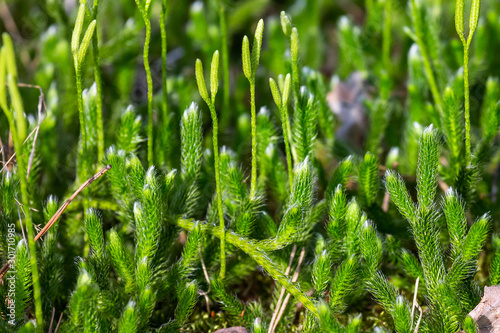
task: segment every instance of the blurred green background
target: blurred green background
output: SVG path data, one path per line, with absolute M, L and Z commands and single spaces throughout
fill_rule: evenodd
M 287 42 L 282 33 L 279 18 L 280 11 L 285 10 L 298 30 L 300 42 L 300 65 L 321 71 L 328 86 L 333 75 L 345 80 L 353 70 L 363 70 L 349 57 L 342 57 L 339 41 L 339 19 L 345 15 L 359 35 L 358 53 L 362 55 L 367 79 L 375 90 L 379 90 L 379 73 L 384 69 L 393 80 L 391 96 L 393 109 L 385 135 L 383 152 L 387 153 L 390 147 L 399 146 L 403 135 L 401 123 L 410 116 L 406 107 L 408 70 L 408 53 L 413 41 L 405 32 L 405 26 L 412 26 L 407 1 L 393 1 L 391 12 L 392 29 L 391 60 L 389 66 L 381 63 L 384 0 L 351 1 L 306 0 L 286 1 L 254 0 L 224 1 L 227 16 L 230 68 L 230 110 L 221 115 L 221 143 L 240 153 L 240 160 L 247 162 L 249 137 L 245 136 L 249 114 L 249 95 L 246 82 L 241 69 L 241 43 L 243 35 L 252 35 L 258 19 L 265 18 L 265 32 L 261 65 L 257 78 L 257 106 L 269 106 L 275 118 L 280 119 L 272 103 L 267 79 L 290 71 L 290 59 Z M 50 194 L 63 195 L 67 187 L 74 179 L 79 131 L 74 69 L 69 45 L 77 11 L 76 1 L 46 0 L 0 1 L 0 31 L 7 31 L 14 39 L 20 82 L 39 85 L 43 89 L 48 107 L 39 138 L 43 171 L 36 187 L 39 197 L 43 198 Z M 146 81 L 142 58 L 142 45 L 144 37 L 144 24 L 133 0 L 102 0 L 99 5 L 98 30 L 103 81 L 104 123 L 106 148 L 113 143 L 121 112 L 129 104 L 133 104 L 145 124 L 147 120 L 146 97 Z M 166 19 L 168 51 L 167 57 L 169 102 L 174 136 L 172 143 L 172 155 L 178 155 L 178 127 L 181 112 L 193 101 L 199 101 L 194 75 L 194 64 L 197 57 L 207 64 L 214 50 L 221 49 L 218 1 L 168 1 L 168 15 Z M 487 77 L 500 75 L 500 59 L 494 51 L 500 49 L 500 1 L 486 0 L 482 2 L 480 25 L 471 50 L 471 104 L 473 125 L 479 123 L 479 110 L 482 103 Z M 454 1 L 420 0 L 437 26 L 440 54 L 451 71 L 456 72 L 462 65 L 462 49 L 454 28 Z M 161 48 L 159 24 L 161 1 L 152 1 L 152 30 L 150 58 L 155 96 L 155 115 L 161 108 Z M 21 93 L 32 124 L 36 123 L 38 93 L 36 89 L 22 88 Z M 93 82 L 92 56 L 87 56 L 84 72 L 84 88 L 89 88 Z M 8 143 L 8 126 L 4 115 L 0 113 L 0 137 L 4 143 Z M 208 128 L 210 123 L 208 114 L 204 112 L 204 125 Z M 419 119 L 422 126 L 431 123 L 429 119 Z M 217 105 L 222 105 L 222 95 L 217 100 Z M 139 154 L 145 154 L 145 149 L 141 149 Z

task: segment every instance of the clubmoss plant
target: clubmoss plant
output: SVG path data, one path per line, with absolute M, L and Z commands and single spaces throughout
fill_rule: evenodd
M 464 52 L 463 62 L 464 76 L 464 102 L 465 114 L 464 112 L 465 120 L 465 157 L 466 165 L 471 164 L 471 146 L 470 123 L 470 99 L 469 76 L 469 50 L 473 36 L 479 21 L 480 6 L 481 0 L 473 0 L 470 13 L 469 28 L 469 32 L 467 38 L 465 37 L 464 30 L 464 0 L 456 0 L 455 19 L 455 27 L 463 46 Z
M 300 82 L 298 62 L 299 52 L 299 47 L 298 32 L 296 28 L 292 27 L 291 20 L 287 15 L 285 11 L 282 11 L 280 14 L 281 23 L 283 32 L 285 36 L 288 40 L 290 46 L 292 69 L 293 92 L 294 94 L 295 108 L 297 108 L 298 99 L 300 87 Z
M 446 333 L 458 330 L 466 316 L 473 308 L 472 299 L 478 299 L 476 283 L 472 278 L 476 269 L 478 257 L 489 230 L 490 217 L 486 214 L 478 218 L 468 231 L 465 215 L 465 207 L 461 199 L 456 192 L 451 189 L 447 192 L 442 205 L 450 238 L 451 248 L 451 266 L 445 265 L 444 251 L 439 238 L 440 231 L 435 201 L 437 186 L 436 180 L 439 154 L 439 147 L 435 131 L 431 128 L 427 128 L 422 135 L 420 142 L 419 158 L 417 172 L 417 198 L 418 204 L 413 203 L 402 179 L 392 171 L 386 171 L 386 187 L 399 211 L 409 222 L 417 245 L 422 269 L 412 268 L 416 263 L 406 252 L 408 271 L 423 277 L 430 303 L 434 309 L 432 316 L 441 325 L 439 329 Z M 381 286 L 372 285 L 375 295 L 381 290 Z
M 289 127 L 290 125 L 288 113 L 288 101 L 291 85 L 290 74 L 287 74 L 284 81 L 283 87 L 283 91 L 280 93 L 279 87 L 274 79 L 270 78 L 269 80 L 270 86 L 274 101 L 278 108 L 280 112 L 281 119 L 283 131 L 283 136 L 285 144 L 287 164 L 288 168 L 289 179 L 290 186 L 290 190 L 292 190 L 293 178 L 293 169 L 291 153 L 289 138 L 290 129 Z
M 215 100 L 218 88 L 219 51 L 215 51 L 212 60 L 210 76 L 210 98 L 207 90 L 204 75 L 202 63 L 200 59 L 197 59 L 195 70 L 199 93 L 209 108 L 211 113 L 213 128 L 213 146 L 214 150 L 215 172 L 216 182 L 217 208 L 219 216 L 219 223 L 221 239 L 221 264 L 220 277 L 224 278 L 226 269 L 225 256 L 225 226 L 222 199 L 222 190 L 221 185 L 219 152 L 218 143 L 218 119 L 215 107 Z
M 261 19 L 258 23 L 255 31 L 251 54 L 250 51 L 249 40 L 247 36 L 243 37 L 242 52 L 243 72 L 250 84 L 251 120 L 252 142 L 252 159 L 251 182 L 251 196 L 252 198 L 256 196 L 257 186 L 257 158 L 256 156 L 257 152 L 256 123 L 256 112 L 255 89 L 255 82 L 257 70 L 259 65 L 264 26 L 264 21 Z
M 146 73 L 147 85 L 147 96 L 148 118 L 148 131 L 147 129 L 148 137 L 148 163 L 150 166 L 153 165 L 153 161 L 154 157 L 153 152 L 153 105 L 153 85 L 151 71 L 149 61 L 149 50 L 151 35 L 151 24 L 150 17 L 151 13 L 150 10 L 151 0 L 136 0 L 136 4 L 138 8 L 145 25 L 146 31 L 143 50 L 143 56 L 144 68 Z
M 316 108 L 317 104 L 313 96 L 305 86 L 301 86 L 298 97 L 297 108 L 295 109 L 292 133 L 294 151 L 296 159 L 296 163 L 303 161 L 307 158 L 312 158 L 313 149 L 317 134 L 316 130 L 317 124 L 317 115 Z
M 375 202 L 379 188 L 379 184 L 378 171 L 379 161 L 375 156 L 368 152 L 365 156 L 359 167 L 358 178 L 359 178 L 360 190 L 363 201 L 367 206 L 370 206 L 375 203 Z
M 138 315 L 136 309 L 136 303 L 132 301 L 129 301 L 121 316 L 120 322 L 118 330 L 119 333 L 130 333 L 137 332 L 138 328 Z
M 451 172 L 450 178 L 453 180 L 458 176 L 461 165 L 460 157 L 462 156 L 463 146 L 463 136 L 464 132 L 463 123 L 463 112 L 451 88 L 448 86 L 445 90 L 443 98 L 443 114 L 444 116 L 443 131 L 446 138 L 446 142 L 449 150 L 449 161 Z
M 500 67 L 490 48 L 500 42 L 500 7 L 494 3 L 482 8 L 486 15 L 478 22 L 479 1 L 473 0 L 470 34 L 459 41 L 445 18 L 456 16 L 457 30 L 463 29 L 463 2 L 458 1 L 457 12 L 440 1 L 407 0 L 403 6 L 398 2 L 367 0 L 365 6 L 340 8 L 324 1 L 303 1 L 289 9 L 294 21 L 271 1 L 153 1 L 80 3 L 71 13 L 58 2 L 23 1 L 34 10 L 24 12 L 17 1 L 0 4 L 2 13 L 10 13 L 14 22 L 33 22 L 33 13 L 46 12 L 51 17 L 16 33 L 17 26 L 4 20 L 13 41 L 5 34 L 0 52 L 0 236 L 0 289 L 0 311 L 6 320 L 0 320 L 0 332 L 117 332 L 211 332 L 223 327 L 243 326 L 251 332 L 348 332 L 377 331 L 454 333 L 475 332 L 478 326 L 469 315 L 479 302 L 486 286 L 500 283 L 500 239 L 498 235 L 499 125 Z M 257 24 L 253 43 L 245 36 L 242 47 L 243 73 L 229 86 L 229 74 L 238 72 L 230 46 L 258 12 L 267 15 Z M 141 82 L 142 64 L 148 80 L 147 111 L 133 109 Z M 464 87 L 469 90 L 470 127 L 466 128 L 460 100 L 465 99 Z M 195 86 L 210 112 L 211 125 L 192 97 Z M 224 95 L 217 112 L 219 60 L 224 80 Z M 477 55 L 475 59 L 461 69 L 464 49 Z M 189 65 L 196 58 L 213 60 L 205 79 L 201 60 Z M 139 26 L 133 19 L 144 20 L 146 36 L 143 45 Z M 88 45 L 93 44 L 93 63 L 85 62 Z M 150 85 L 156 74 L 161 85 L 155 93 Z M 402 35 L 391 27 L 411 26 Z M 102 163 L 107 165 L 91 178 L 92 170 Z M 466 152 L 465 135 L 470 135 L 470 152 Z M 153 117 L 153 105 L 159 106 L 158 121 Z M 338 57 L 323 58 L 338 48 Z M 323 34 L 336 25 L 335 36 Z M 54 194 L 67 199 L 61 206 Z M 81 137 L 73 130 L 80 123 Z M 358 12 L 367 14 L 360 24 Z M 44 228 L 33 238 L 38 225 Z
M 312 301 L 301 291 L 296 283 L 292 283 L 286 275 L 282 273 L 276 263 L 271 260 L 265 252 L 252 242 L 232 232 L 228 232 L 225 236 L 227 242 L 239 248 L 249 255 L 254 260 L 263 267 L 265 271 L 269 274 L 283 286 L 284 286 L 286 290 L 294 296 L 307 308 L 315 314 L 318 313 L 317 312 Z M 207 225 L 202 225 L 202 232 L 210 233 L 219 238 L 222 236 L 219 228 L 212 228 Z M 192 230 L 194 226 L 193 222 L 185 219 L 179 219 L 176 224 L 188 230 Z
M 88 147 L 89 143 L 84 111 L 83 90 L 82 73 L 85 57 L 96 27 L 96 20 L 91 21 L 86 30 L 82 40 L 80 38 L 84 23 L 86 11 L 86 1 L 80 1 L 80 3 L 77 17 L 71 40 L 71 49 L 73 56 L 76 77 L 77 99 L 79 114 L 81 137 L 81 152 L 80 156 L 83 179 L 89 177 L 90 173 L 90 159 L 88 156 Z

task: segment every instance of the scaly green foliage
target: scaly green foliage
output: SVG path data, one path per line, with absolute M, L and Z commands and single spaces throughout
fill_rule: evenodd
M 367 153 L 364 158 L 359 168 L 358 174 L 360 187 L 360 191 L 364 202 L 367 206 L 371 206 L 375 202 L 377 195 L 379 187 L 378 168 L 378 160 L 373 154 Z
M 443 324 L 438 328 L 444 332 L 452 332 L 458 330 L 464 317 L 471 310 L 472 305 L 467 298 L 462 296 L 475 292 L 468 286 L 475 283 L 472 279 L 476 271 L 478 255 L 485 241 L 489 227 L 489 218 L 486 214 L 481 217 L 467 230 L 467 223 L 465 217 L 465 208 L 458 194 L 451 188 L 445 195 L 442 206 L 446 219 L 451 246 L 451 266 L 446 270 L 443 250 L 439 236 L 438 216 L 435 210 L 436 180 L 439 148 L 435 133 L 432 128 L 428 128 L 423 132 L 420 142 L 419 160 L 417 171 L 417 206 L 412 202 L 402 180 L 392 173 L 388 171 L 386 175 L 386 186 L 394 202 L 402 215 L 409 221 L 418 250 L 422 269 L 421 272 L 416 261 L 408 252 L 404 252 L 402 257 L 405 268 L 412 276 L 423 276 L 430 303 L 436 308 L 433 318 Z
M 149 1 L 82 2 L 70 7 L 60 1 L 27 1 L 2 3 L 3 40 L 0 52 L 0 235 L 0 297 L 0 332 L 83 332 L 209 332 L 240 325 L 253 332 L 475 332 L 479 325 L 468 315 L 480 301 L 485 286 L 500 283 L 500 242 L 498 236 L 498 197 L 500 65 L 493 49 L 500 42 L 499 5 L 494 2 L 456 0 L 456 6 L 430 1 L 368 0 L 355 6 L 341 6 L 324 1 L 298 1 L 288 9 L 271 1 Z M 202 64 L 211 59 L 209 78 L 205 79 Z M 469 29 L 463 22 L 470 6 Z M 204 113 L 199 102 L 207 104 L 210 115 Z M 449 21 L 455 15 L 456 36 Z M 41 226 L 46 234 L 35 237 Z

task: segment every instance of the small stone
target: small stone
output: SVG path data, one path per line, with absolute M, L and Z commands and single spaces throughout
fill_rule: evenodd
M 225 328 L 217 330 L 215 333 L 248 333 L 248 331 L 243 327 L 231 327 L 229 328 Z
M 482 298 L 480 303 L 468 314 L 473 318 L 476 323 L 479 333 L 500 333 L 500 286 L 496 285 L 497 286 L 484 287 L 484 295 Z

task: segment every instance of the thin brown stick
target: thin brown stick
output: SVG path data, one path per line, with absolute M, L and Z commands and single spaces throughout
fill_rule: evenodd
M 415 309 L 418 305 L 417 300 L 418 289 L 419 283 L 419 278 L 418 276 L 415 284 L 415 288 L 413 301 L 411 315 L 411 322 L 410 331 L 413 327 L 414 315 Z M 416 329 L 418 330 L 418 323 Z
M 51 320 L 48 333 L 52 333 L 52 328 L 54 320 L 55 314 L 55 309 L 53 306 Z
M 78 194 L 84 189 L 97 179 L 99 178 L 110 169 L 111 169 L 111 165 L 108 164 L 102 169 L 97 173 L 91 177 L 80 186 L 73 194 L 59 209 L 39 233 L 35 236 L 34 240 L 36 241 L 46 233 L 58 219 L 67 207 Z
M 274 323 L 274 327 L 272 329 L 273 333 L 275 330 L 280 320 L 283 315 L 291 295 L 292 294 L 288 293 L 280 307 L 278 315 Z M 300 267 L 303 261 L 305 254 L 305 250 L 304 246 L 301 250 L 300 257 L 299 255 L 298 263 L 293 276 L 292 277 L 292 282 L 296 282 L 298 279 Z
M 0 279 L 4 276 L 10 267 L 10 265 L 11 264 L 7 263 L 0 269 Z
M 204 275 L 206 280 L 208 284 L 209 286 L 210 284 L 210 280 L 209 275 L 207 271 L 207 269 L 204 262 L 201 251 L 201 248 L 199 248 L 199 251 L 198 251 L 201 264 Z
M 274 325 L 277 315 L 278 317 L 279 310 L 281 306 L 281 303 L 285 293 L 285 289 L 283 286 L 281 289 L 280 295 L 276 304 L 276 307 L 271 320 L 269 327 L 268 333 L 273 333 L 274 329 Z M 296 253 L 297 246 L 294 244 L 292 251 L 290 255 L 289 263 L 286 269 L 285 274 L 287 276 L 289 275 L 293 261 L 294 258 Z
M 60 325 L 62 321 L 63 316 L 63 312 L 61 312 L 59 320 L 55 330 L 54 333 L 58 333 L 60 326 Z
M 22 37 L 18 29 L 10 11 L 7 5 L 6 5 L 5 1 L 0 1 L 0 16 L 8 33 L 18 42 L 22 40 Z
M 75 197 L 84 189 L 97 179 L 99 178 L 110 169 L 111 169 L 111 165 L 107 165 L 97 173 L 84 182 L 58 210 L 47 223 L 41 231 L 35 236 L 34 240 L 35 242 L 47 232 L 55 223 Z M 7 262 L 0 270 L 0 279 L 3 277 L 10 267 L 10 266 Z
M 416 306 L 417 308 L 420 312 L 419 319 L 418 317 L 417 323 L 415 328 L 414 333 L 418 333 L 419 326 L 423 315 L 423 311 L 419 304 L 417 302 Z
M 206 292 L 200 289 L 198 289 L 198 294 L 203 296 L 205 298 L 207 310 L 207 313 L 210 313 L 210 301 L 208 297 L 208 293 L 211 291 L 209 290 Z
M 386 191 L 384 195 L 382 206 L 382 210 L 385 212 L 387 212 L 389 208 L 390 200 L 390 195 L 388 191 Z
M 209 286 L 210 286 L 210 279 L 202 256 L 201 248 L 199 248 L 198 251 L 199 257 L 204 275 L 207 282 Z M 207 313 L 210 313 L 210 302 L 208 296 L 209 291 L 210 293 L 210 287 L 209 288 L 206 292 L 205 292 L 200 289 L 198 291 L 200 295 L 204 296 L 206 303 L 207 309 Z

